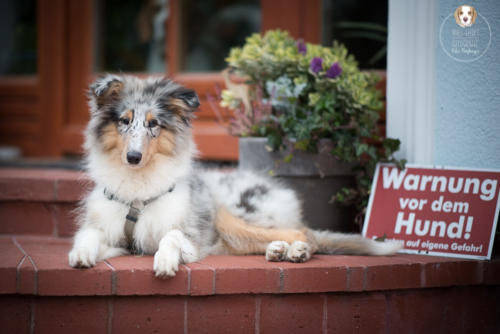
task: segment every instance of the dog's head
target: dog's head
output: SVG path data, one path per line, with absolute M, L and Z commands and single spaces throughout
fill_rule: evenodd
M 462 27 L 469 27 L 473 25 L 474 24 L 477 17 L 477 13 L 474 7 L 466 5 L 462 5 L 457 8 L 454 13 L 454 16 L 457 24 Z
M 93 140 L 87 140 L 87 150 L 95 148 L 90 146 L 97 146 L 103 152 L 120 159 L 122 163 L 131 168 L 140 168 L 145 166 L 158 155 L 174 156 L 179 137 L 190 136 L 189 128 L 193 117 L 193 113 L 199 105 L 198 97 L 194 90 L 185 88 L 169 80 L 162 78 L 141 79 L 129 76 L 107 75 L 96 80 L 90 87 L 89 91 L 91 114 L 91 120 L 87 133 Z

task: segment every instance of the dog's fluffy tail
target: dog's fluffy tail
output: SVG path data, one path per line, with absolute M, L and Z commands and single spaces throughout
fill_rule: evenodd
M 310 230 L 308 231 L 315 243 L 317 253 L 328 254 L 362 255 L 392 255 L 402 249 L 402 245 L 398 242 L 394 241 L 390 241 L 380 242 L 368 239 L 358 234 L 350 234 L 336 233 L 328 231 L 320 231 Z

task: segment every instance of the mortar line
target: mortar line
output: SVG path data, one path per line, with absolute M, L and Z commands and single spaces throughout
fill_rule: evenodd
M 21 277 L 21 273 L 20 269 L 22 266 L 24 262 L 27 257 L 25 254 L 19 263 L 16 268 L 16 293 L 20 293 Z
M 367 266 L 363 266 L 363 283 L 362 287 L 363 291 L 366 291 L 367 285 L 368 284 L 367 281 L 367 276 L 368 268 Z
M 284 271 L 282 267 L 279 267 L 280 272 L 279 277 L 280 283 L 279 292 L 282 293 L 284 289 Z
M 484 265 L 485 261 L 479 261 L 477 264 L 477 278 L 479 283 L 482 284 L 483 284 L 484 280 Z
M 426 265 L 424 263 L 420 263 L 420 287 L 426 287 L 426 268 L 425 270 Z
M 351 268 L 348 266 L 344 267 L 346 268 L 346 291 L 350 291 L 350 284 Z
M 113 330 L 113 326 L 114 310 L 114 302 L 113 297 L 111 295 L 108 301 L 108 317 L 107 330 L 108 334 L 112 334 Z
M 214 268 L 212 268 L 213 272 L 213 277 L 212 288 L 212 292 L 214 296 L 216 293 L 216 269 Z
M 35 302 L 34 297 L 31 297 L 30 310 L 31 311 L 30 318 L 30 334 L 33 334 L 35 329 Z
M 256 304 L 255 317 L 255 334 L 260 334 L 260 329 L 261 311 L 261 297 L 259 296 L 258 295 L 255 299 Z
M 183 265 L 185 269 L 186 267 L 187 273 L 187 295 L 190 295 L 191 293 L 191 268 L 190 268 L 186 265 Z
M 102 261 L 112 270 L 111 277 L 111 293 L 112 295 L 116 295 L 116 294 L 117 286 L 116 288 L 117 282 L 117 274 L 115 268 L 106 260 Z
M 188 297 L 184 297 L 184 320 L 183 318 L 184 326 L 184 334 L 187 334 L 188 332 L 188 311 Z
M 44 204 L 44 206 L 49 212 L 51 216 L 52 222 L 52 237 L 58 237 L 59 235 L 59 220 L 57 219 L 57 215 L 56 210 L 58 210 L 58 209 L 55 205 L 51 204 Z
M 14 243 L 18 248 L 28 259 L 31 263 L 34 269 L 34 288 L 33 292 L 36 296 L 38 293 L 38 269 L 35 263 L 31 257 L 32 256 L 28 255 L 26 251 L 25 251 L 17 240 L 16 237 L 12 237 L 12 240 Z
M 322 331 L 324 334 L 328 333 L 328 311 L 327 296 L 325 293 L 323 296 L 323 316 Z

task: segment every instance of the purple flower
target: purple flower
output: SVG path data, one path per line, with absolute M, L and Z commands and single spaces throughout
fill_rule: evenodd
M 315 73 L 317 73 L 321 71 L 322 69 L 322 63 L 323 61 L 321 57 L 315 57 L 311 60 L 310 65 L 310 69 Z
M 303 55 L 305 55 L 307 52 L 307 45 L 302 41 L 304 40 L 300 40 L 296 43 L 298 50 L 298 52 Z
M 326 77 L 333 79 L 337 78 L 342 73 L 342 69 L 338 62 L 336 62 L 332 64 L 332 66 L 327 70 L 326 75 Z

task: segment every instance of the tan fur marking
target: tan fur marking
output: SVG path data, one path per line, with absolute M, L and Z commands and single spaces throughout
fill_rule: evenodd
M 178 108 L 182 110 L 180 111 L 183 111 L 187 109 L 189 109 L 185 102 L 180 99 L 176 99 L 174 98 L 169 100 L 169 104 L 175 107 L 177 107 L 177 108 L 174 108 L 177 112 L 177 109 Z
M 149 111 L 146 115 L 146 122 L 148 122 L 152 120 L 154 118 L 152 113 L 150 112 Z
M 144 163 L 146 164 L 157 154 L 161 154 L 169 157 L 173 156 L 175 147 L 174 134 L 167 130 L 162 129 L 158 137 L 150 140 L 147 146 L 143 155 Z
M 157 142 L 157 152 L 164 155 L 169 156 L 173 156 L 175 147 L 175 137 L 173 133 L 167 130 L 163 129 L 160 132 L 160 134 L 156 140 Z
M 115 124 L 109 124 L 103 128 L 102 133 L 101 142 L 103 146 L 104 151 L 110 151 L 117 148 L 122 147 L 123 147 L 123 142 L 122 138 L 119 133 Z
M 134 114 L 133 114 L 132 110 L 127 110 L 125 114 L 125 117 L 129 119 L 129 121 L 132 121 L 133 117 Z
M 310 242 L 306 230 L 303 231 L 295 229 L 285 229 L 265 228 L 251 225 L 240 218 L 234 216 L 223 208 L 219 208 L 217 212 L 216 227 L 222 238 L 225 246 L 228 252 L 235 255 L 260 254 L 265 253 L 266 247 L 270 242 L 278 240 L 285 241 L 291 244 L 295 241 L 299 241 Z

